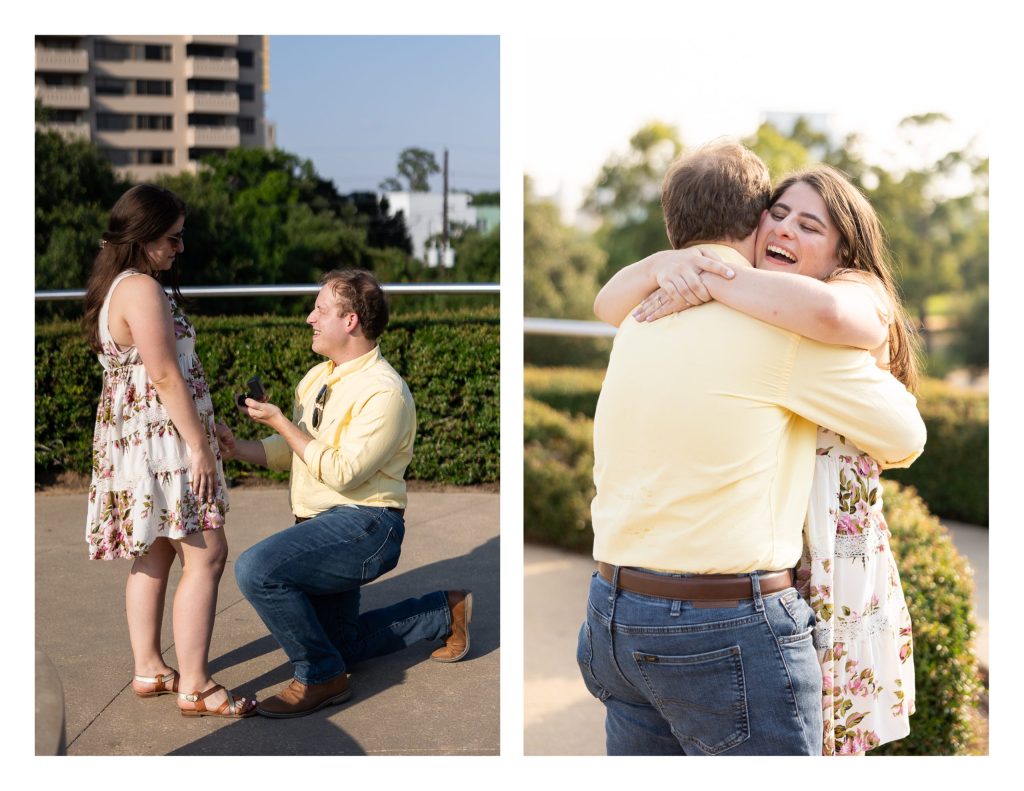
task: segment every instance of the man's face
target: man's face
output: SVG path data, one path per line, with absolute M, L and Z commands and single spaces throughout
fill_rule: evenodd
M 796 182 L 785 191 L 771 208 L 762 214 L 756 239 L 755 266 L 760 269 L 789 272 L 824 279 L 839 265 L 836 255 L 839 234 L 832 222 L 823 199 L 811 186 L 803 182 Z
M 343 355 L 351 342 L 351 334 L 358 323 L 356 315 L 350 311 L 342 313 L 342 308 L 347 306 L 334 293 L 328 284 L 320 290 L 313 309 L 307 318 L 307 322 L 313 329 L 312 350 L 320 355 L 334 359 Z

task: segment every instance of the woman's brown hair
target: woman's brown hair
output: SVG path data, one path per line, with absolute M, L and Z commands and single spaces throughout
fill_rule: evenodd
M 892 312 L 889 327 L 889 371 L 910 390 L 916 390 L 918 379 L 919 337 L 899 297 L 892 274 L 888 252 L 879 218 L 867 199 L 843 173 L 827 165 L 818 165 L 790 175 L 776 186 L 769 201 L 773 206 L 788 188 L 799 182 L 807 183 L 822 199 L 840 236 L 836 251 L 839 266 L 826 280 L 838 279 L 851 270 L 870 273 L 879 281 L 886 295 Z
M 186 213 L 186 204 L 171 191 L 154 185 L 140 184 L 126 191 L 112 207 L 107 229 L 102 235 L 99 252 L 94 261 L 84 300 L 84 324 L 87 341 L 94 351 L 102 352 L 99 330 L 99 313 L 112 283 L 119 274 L 131 268 L 159 279 L 160 272 L 155 271 L 144 248 L 145 244 L 161 237 Z M 169 275 L 171 289 L 176 299 L 181 299 L 176 265 L 172 265 Z

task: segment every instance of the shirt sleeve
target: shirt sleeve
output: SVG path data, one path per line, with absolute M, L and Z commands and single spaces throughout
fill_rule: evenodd
M 302 457 L 311 475 L 318 481 L 340 493 L 358 487 L 383 467 L 395 454 L 408 431 L 408 412 L 403 393 L 394 389 L 373 394 L 352 418 L 341 434 L 338 448 L 317 439 L 310 440 Z
M 806 419 L 840 434 L 885 467 L 907 467 L 922 453 L 926 439 L 926 430 L 912 394 L 889 373 L 880 369 L 868 352 L 800 339 L 793 356 L 793 364 L 783 405 Z
M 292 452 L 286 440 L 278 434 L 274 434 L 261 440 L 266 455 L 267 467 L 272 470 L 287 471 L 291 469 L 291 462 Z

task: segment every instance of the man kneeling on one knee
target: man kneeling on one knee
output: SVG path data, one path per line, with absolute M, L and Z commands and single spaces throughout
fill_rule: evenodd
M 235 571 L 239 587 L 293 663 L 293 681 L 257 706 L 260 714 L 277 718 L 301 716 L 351 697 L 348 668 L 359 661 L 400 650 L 420 640 L 446 640 L 430 657 L 441 662 L 457 662 L 468 653 L 472 595 L 462 590 L 439 591 L 360 614 L 360 587 L 396 567 L 405 530 L 404 513 L 407 501 L 404 473 L 412 457 L 416 423 L 414 401 L 405 382 L 382 356 L 376 341 L 388 323 L 388 303 L 380 284 L 365 270 L 335 270 L 324 275 L 314 308 L 305 321 L 312 327 L 312 350 L 328 359 L 312 368 L 295 388 L 293 421 L 274 404 L 246 397 L 240 411 L 277 432 L 259 442 L 221 438 L 228 457 L 290 472 L 290 501 L 296 524 L 251 547 L 236 560 Z

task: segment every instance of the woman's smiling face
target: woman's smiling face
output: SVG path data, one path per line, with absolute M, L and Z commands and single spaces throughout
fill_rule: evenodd
M 787 272 L 825 279 L 838 265 L 837 250 L 839 234 L 830 217 L 824 201 L 814 188 L 801 180 L 788 187 L 775 203 L 762 215 L 756 240 L 756 268 Z

